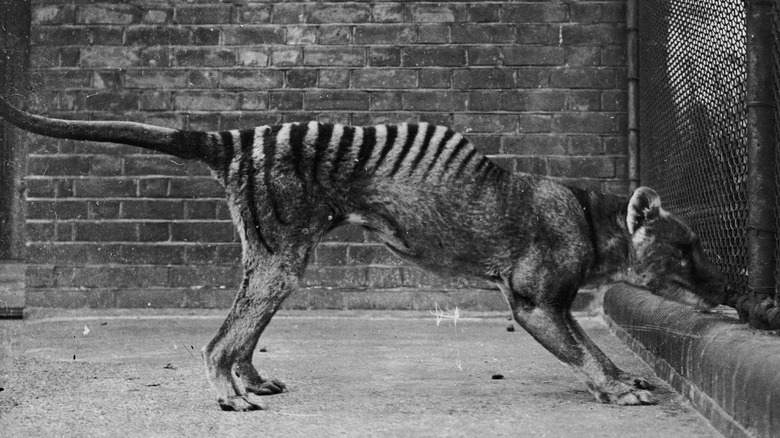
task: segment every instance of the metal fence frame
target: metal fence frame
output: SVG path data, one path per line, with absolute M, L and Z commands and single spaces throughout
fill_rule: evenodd
M 729 298 L 726 303 L 738 309 L 741 318 L 757 328 L 780 329 L 780 245 L 777 230 L 780 225 L 780 157 L 776 152 L 780 128 L 780 24 L 780 0 L 744 0 L 744 21 L 734 23 L 744 34 L 744 55 L 732 59 L 740 69 L 744 67 L 744 81 L 737 85 L 741 91 L 732 97 L 745 100 L 740 104 L 740 126 L 745 126 L 746 136 L 739 130 L 738 147 L 743 148 L 740 182 L 731 189 L 737 191 L 745 217 L 734 222 L 739 228 L 742 255 L 724 263 L 733 265 L 727 273 L 738 280 L 738 294 Z M 677 163 L 660 162 L 649 155 L 655 145 L 654 132 L 643 124 L 641 105 L 660 107 L 673 113 L 681 105 L 671 97 L 672 91 L 667 91 L 666 99 L 649 94 L 642 95 L 654 103 L 640 102 L 640 91 L 646 75 L 654 81 L 665 80 L 671 90 L 672 84 L 669 65 L 674 56 L 672 21 L 686 19 L 702 23 L 724 17 L 671 17 L 673 8 L 688 6 L 685 0 L 657 0 L 652 2 L 647 0 L 629 0 L 627 9 L 628 51 L 628 103 L 629 184 L 634 186 L 638 181 L 647 185 L 645 173 L 694 171 L 706 173 L 721 170 L 701 168 L 702 164 L 694 163 L 672 169 Z M 646 32 L 651 32 L 650 26 L 666 25 L 663 37 L 647 35 L 646 42 L 642 31 L 646 21 L 641 8 L 655 7 L 661 14 L 654 14 Z M 662 61 L 669 63 L 650 71 L 640 68 L 642 55 L 652 58 L 652 53 L 662 53 Z M 715 209 L 718 204 L 686 206 L 688 216 L 701 217 L 696 210 Z M 732 0 L 711 0 L 710 5 L 739 7 L 739 3 Z M 672 187 L 661 193 L 673 199 L 686 187 Z M 708 232 L 700 233 L 704 240 L 720 238 L 712 234 L 713 226 L 704 225 Z M 666 21 L 656 19 L 663 13 Z M 672 130 L 686 130 L 678 126 Z M 722 95 L 712 99 L 723 99 Z

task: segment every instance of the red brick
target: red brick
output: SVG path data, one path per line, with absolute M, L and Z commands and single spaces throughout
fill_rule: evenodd
M 280 44 L 284 43 L 284 34 L 282 28 L 275 26 L 267 26 L 263 25 L 251 26 L 231 27 L 226 27 L 223 31 L 225 45 L 264 46 L 270 44 Z
M 573 89 L 584 88 L 609 89 L 617 86 L 615 70 L 599 68 L 568 68 L 552 71 L 550 77 L 550 86 L 557 88 L 569 88 Z
M 33 175 L 43 175 L 47 176 L 62 175 L 66 175 L 83 176 L 89 174 L 89 158 L 81 156 L 55 155 L 33 155 L 28 158 L 28 174 Z
M 331 4 L 318 3 L 307 5 L 306 10 L 307 22 L 316 24 L 343 23 L 358 23 L 367 22 L 370 16 L 371 10 L 371 6 L 367 4 Z
M 353 72 L 353 87 L 359 89 L 381 89 L 404 88 L 416 88 L 417 73 L 413 70 L 403 69 L 367 69 L 365 70 L 357 70 Z
M 567 152 L 567 139 L 564 135 L 550 134 L 526 134 L 518 136 L 506 137 L 502 139 L 502 154 L 521 155 L 539 156 L 552 155 L 565 155 Z
M 407 21 L 409 18 L 408 6 L 400 3 L 378 3 L 373 5 L 372 12 L 373 20 L 378 23 L 397 23 Z
M 518 128 L 520 133 L 545 133 L 552 132 L 552 116 L 548 115 L 528 114 L 522 114 L 518 116 Z
M 142 26 L 130 27 L 126 30 L 126 44 L 131 45 L 147 46 L 162 45 L 186 45 L 189 41 L 189 32 L 186 28 L 164 27 Z
M 611 178 L 615 176 L 615 160 L 610 157 L 551 157 L 548 161 L 550 176 L 570 178 L 588 177 L 593 178 Z
M 216 5 L 181 5 L 176 7 L 175 16 L 177 23 L 184 24 L 226 24 L 231 22 L 231 6 L 229 5 L 214 4 Z
M 137 237 L 136 224 L 132 223 L 102 222 L 90 223 L 79 222 L 75 224 L 75 241 L 136 241 Z
M 273 5 L 272 16 L 272 22 L 276 24 L 293 24 L 306 22 L 305 3 L 293 3 L 289 4 L 283 3 L 276 3 Z
M 545 46 L 529 46 L 523 45 L 504 48 L 502 50 L 505 65 L 520 66 L 548 65 L 551 66 L 562 65 L 566 62 L 565 49 L 561 47 Z
M 175 222 L 171 223 L 171 238 L 173 241 L 194 242 L 230 242 L 235 240 L 235 234 L 232 222 L 222 221 L 194 222 L 187 222 Z
M 180 265 L 184 264 L 184 245 L 162 245 L 158 243 L 139 243 L 137 244 L 124 244 L 113 247 L 105 247 L 103 255 L 95 254 L 94 257 L 101 263 L 108 261 L 120 263 L 135 264 L 170 265 Z
M 515 116 L 509 115 L 475 114 L 468 114 L 456 113 L 454 117 L 454 124 L 453 129 L 459 132 L 464 133 L 476 132 L 483 133 L 512 132 L 516 129 L 517 124 Z
M 175 50 L 176 66 L 217 67 L 230 67 L 236 65 L 236 55 L 233 51 L 215 48 L 189 48 L 185 49 L 179 49 Z
M 547 44 L 558 41 L 557 34 L 557 30 L 553 30 L 550 25 L 542 24 L 524 24 L 517 27 L 517 43 L 522 44 Z M 551 38 L 551 32 L 556 32 L 555 38 Z
M 472 66 L 496 66 L 501 64 L 503 58 L 500 47 L 491 45 L 486 45 L 482 46 L 478 46 L 468 47 L 467 51 L 468 53 L 468 63 Z
M 220 28 L 202 27 L 197 27 L 192 29 L 191 33 L 192 37 L 192 45 L 218 45 L 220 40 L 221 32 Z
M 95 111 L 126 112 L 136 111 L 139 107 L 139 96 L 134 93 L 104 92 L 99 93 L 94 93 L 87 96 L 85 102 L 85 109 Z
M 619 120 L 614 114 L 604 113 L 582 112 L 584 113 L 565 113 L 555 115 L 552 126 L 555 132 L 582 133 L 613 134 L 618 132 L 619 128 L 618 126 Z
M 89 158 L 89 175 L 117 176 L 122 174 L 123 166 L 123 159 L 117 156 L 103 155 L 97 155 Z
M 186 202 L 186 212 L 185 217 L 189 219 L 218 219 L 217 214 L 217 207 L 221 201 L 207 201 L 193 200 Z
M 514 25 L 504 24 L 457 24 L 452 26 L 451 31 L 452 42 L 469 44 L 478 43 L 488 43 L 492 44 L 501 43 L 514 43 L 516 34 Z
M 403 66 L 412 67 L 428 67 L 432 66 L 441 67 L 445 67 L 462 66 L 466 64 L 465 48 L 456 46 L 412 46 L 403 48 L 402 53 Z
M 95 46 L 91 47 L 85 47 L 81 48 L 80 63 L 82 67 L 108 67 L 115 68 L 139 66 L 139 58 L 137 50 L 126 47 L 100 46 Z
M 369 65 L 372 67 L 396 67 L 401 65 L 401 50 L 397 47 L 372 47 L 369 52 Z
M 469 92 L 468 97 L 468 109 L 471 111 L 494 111 L 501 110 L 501 92 L 495 91 L 478 91 L 476 92 Z
M 73 24 L 75 19 L 75 6 L 66 4 L 62 5 L 33 5 L 32 10 L 32 22 L 33 26 L 44 25 L 52 25 Z
M 262 23 L 270 23 L 271 17 L 271 5 L 264 5 L 251 4 L 247 5 L 242 5 L 237 7 L 237 12 L 238 22 L 243 23 L 255 24 Z
M 625 27 L 612 24 L 590 24 L 586 25 L 578 24 L 576 25 L 565 25 L 561 27 L 561 36 L 562 40 L 565 45 L 601 45 L 616 44 L 625 40 Z
M 224 189 L 214 178 L 175 178 L 170 180 L 170 191 L 169 196 L 179 198 L 224 198 Z
M 300 48 L 296 47 L 287 47 L 285 48 L 275 48 L 271 54 L 271 65 L 279 67 L 292 67 L 301 65 L 302 61 L 302 52 Z
M 464 93 L 454 92 L 428 91 L 403 92 L 403 109 L 413 111 L 441 111 L 445 112 L 462 111 L 466 108 L 466 96 Z
M 121 202 L 113 200 L 95 200 L 97 201 L 87 201 L 88 209 L 88 218 L 93 220 L 114 219 L 118 219 L 120 215 Z
M 285 81 L 288 88 L 304 88 L 315 87 L 317 82 L 317 70 L 301 69 L 290 69 L 285 72 Z
M 524 90 L 520 91 L 511 91 L 502 93 L 501 100 L 501 106 L 503 110 L 514 111 L 526 111 L 530 112 L 543 111 L 561 111 L 566 110 L 567 92 L 562 90 Z
M 37 223 L 27 222 L 25 225 L 25 238 L 31 242 L 46 242 L 56 240 L 65 240 L 63 239 L 55 239 L 55 228 L 54 223 Z
M 173 9 L 168 7 L 162 7 L 158 8 L 154 7 L 150 7 L 142 11 L 142 15 L 141 22 L 144 24 L 162 24 L 167 23 L 171 21 L 173 16 Z
M 184 205 L 181 201 L 161 200 L 127 200 L 122 202 L 122 218 L 133 219 L 180 219 L 184 218 Z
M 391 44 L 393 45 L 413 43 L 416 39 L 416 29 L 410 25 L 390 24 L 369 24 L 365 25 L 356 26 L 354 32 L 355 44 Z
M 369 244 L 365 245 L 350 245 L 348 249 L 348 263 L 355 265 L 382 265 L 399 266 L 405 264 L 402 260 L 390 252 L 384 245 L 378 244 Z
M 79 197 L 96 198 L 125 197 L 134 197 L 136 192 L 136 186 L 134 180 L 124 179 L 93 178 L 74 181 L 74 188 L 75 196 Z
M 299 110 L 303 109 L 303 92 L 291 92 L 275 92 L 269 93 L 269 109 L 284 111 Z
M 324 69 L 319 71 L 319 88 L 349 88 L 350 80 L 350 71 L 345 69 Z
M 186 71 L 177 70 L 147 69 L 133 69 L 125 72 L 125 87 L 130 88 L 166 88 L 170 89 L 174 88 L 186 88 L 188 81 L 188 76 Z
M 453 87 L 457 89 L 480 89 L 503 88 L 514 88 L 515 84 L 514 77 L 514 72 L 511 70 L 496 68 L 484 68 L 480 69 L 458 70 L 453 73 Z
M 432 23 L 441 22 L 446 23 L 450 22 L 463 21 L 467 18 L 466 5 L 453 3 L 419 3 L 411 5 L 411 17 L 413 22 L 428 23 Z
M 358 47 L 321 47 L 313 46 L 304 48 L 304 66 L 325 66 L 329 67 L 340 66 L 364 66 L 366 62 L 365 57 L 365 49 Z
M 508 4 L 504 6 L 502 14 L 502 21 L 512 23 L 552 23 L 563 22 L 568 19 L 567 4 L 545 2 L 543 3 L 526 3 Z
M 500 14 L 501 10 L 500 6 L 493 4 L 473 4 L 468 6 L 469 21 L 474 22 L 495 22 L 499 21 Z
M 316 250 L 315 263 L 322 266 L 331 266 L 344 265 L 348 263 L 347 258 L 347 245 L 341 244 L 322 244 L 317 246 Z
M 56 189 L 56 181 L 51 179 L 36 179 L 27 177 L 26 182 L 26 190 L 25 194 L 27 199 L 36 198 L 51 198 L 55 197 Z
M 418 84 L 419 88 L 450 88 L 452 81 L 452 71 L 449 69 L 423 69 L 418 71 Z
M 115 4 L 110 6 L 94 5 L 89 5 L 79 6 L 76 13 L 76 24 L 121 24 L 126 25 L 136 23 L 140 20 L 141 15 L 140 11 L 137 7 L 127 5 Z
M 228 88 L 268 89 L 278 88 L 282 86 L 283 80 L 283 75 L 281 71 L 275 70 L 249 70 L 240 69 L 224 71 L 221 76 L 221 88 Z
M 450 32 L 449 25 L 443 24 L 423 24 L 418 27 L 418 37 L 417 42 L 421 44 L 432 44 L 434 43 L 445 44 L 449 42 L 449 38 Z
M 571 111 L 597 111 L 602 109 L 600 100 L 601 94 L 599 91 L 593 90 L 572 90 L 568 92 L 567 101 L 567 109 Z
M 313 91 L 304 93 L 304 107 L 308 110 L 367 110 L 369 105 L 369 97 L 368 93 L 359 91 Z
M 375 111 L 380 111 L 399 110 L 403 108 L 402 97 L 402 93 L 397 91 L 389 91 L 387 92 L 374 92 L 370 93 L 370 110 Z

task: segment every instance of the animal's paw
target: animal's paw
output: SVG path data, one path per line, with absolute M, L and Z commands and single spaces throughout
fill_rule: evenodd
M 246 391 L 260 396 L 278 394 L 284 392 L 286 389 L 286 385 L 279 380 L 273 379 L 266 380 L 260 379 L 251 379 L 253 380 L 243 382 L 245 386 Z
M 629 373 L 625 372 L 621 372 L 619 376 L 618 375 L 618 380 L 626 384 L 638 389 L 651 390 L 655 389 L 655 386 L 647 380 L 639 376 Z
M 609 389 L 602 389 L 591 387 L 591 391 L 599 402 L 606 404 L 627 405 L 652 405 L 657 403 L 649 391 L 616 381 Z M 640 379 L 644 384 L 648 384 L 644 379 Z
M 258 410 L 262 410 L 264 408 L 262 406 L 249 400 L 246 396 L 234 396 L 227 398 L 220 398 L 218 401 L 220 408 L 225 411 L 235 411 L 242 412 Z

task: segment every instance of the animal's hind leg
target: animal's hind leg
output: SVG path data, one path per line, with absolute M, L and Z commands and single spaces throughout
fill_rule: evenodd
M 260 405 L 250 399 L 249 394 L 268 395 L 284 391 L 285 385 L 277 380 L 263 379 L 252 364 L 252 357 L 259 338 L 261 334 L 283 301 L 296 287 L 305 266 L 305 256 L 290 253 L 267 256 L 245 272 L 241 288 L 227 317 L 216 336 L 202 349 L 209 380 L 216 391 L 219 405 L 224 410 L 232 410 L 241 411 L 261 409 Z

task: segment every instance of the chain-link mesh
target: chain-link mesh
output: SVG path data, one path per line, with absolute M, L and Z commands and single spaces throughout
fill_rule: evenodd
M 659 191 L 666 208 L 682 217 L 701 237 L 705 251 L 735 286 L 745 292 L 747 288 L 747 238 L 746 223 L 748 212 L 746 197 L 747 169 L 746 50 L 746 16 L 743 0 L 643 0 L 639 2 L 640 34 L 639 60 L 640 85 L 641 182 Z

